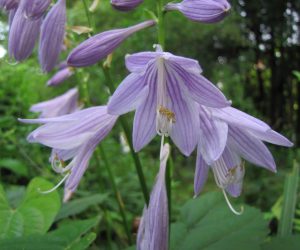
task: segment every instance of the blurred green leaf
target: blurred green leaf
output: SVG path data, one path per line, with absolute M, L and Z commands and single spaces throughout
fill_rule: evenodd
M 283 202 L 282 212 L 280 217 L 278 233 L 281 236 L 287 236 L 291 234 L 293 229 L 293 222 L 295 214 L 296 206 L 297 193 L 299 178 L 299 166 L 297 162 L 294 162 L 294 166 L 293 171 L 292 173 L 287 175 L 286 178 L 284 187 Z
M 294 76 L 296 76 L 296 77 L 300 82 L 300 72 L 298 71 L 293 71 Z
M 56 190 L 47 195 L 39 193 L 38 190 L 47 190 L 53 187 L 51 183 L 41 178 L 35 178 L 29 184 L 24 198 L 20 206 L 15 209 L 10 208 L 6 199 L 3 189 L 1 187 L 0 195 L 1 199 L 0 214 L 0 239 L 19 237 L 34 234 L 42 234 L 46 233 L 52 224 L 57 213 L 60 207 L 60 198 Z
M 182 208 L 180 218 L 178 222 L 172 224 L 171 231 L 171 249 L 182 250 L 186 249 L 193 250 L 228 250 L 236 249 L 251 250 L 260 249 L 260 245 L 262 241 L 267 234 L 267 226 L 262 214 L 259 210 L 246 206 L 244 212 L 241 216 L 237 216 L 232 213 L 227 206 L 223 196 L 218 193 L 209 193 L 200 197 L 200 198 L 188 201 Z
M 17 160 L 13 159 L 5 158 L 0 160 L 0 168 L 4 168 L 8 169 L 18 175 L 27 177 L 28 175 L 28 170 L 26 166 L 21 162 Z
M 278 237 L 274 238 L 269 242 L 262 245 L 262 250 L 295 250 L 299 249 L 300 243 L 300 237 L 299 235 L 295 236 Z
M 95 194 L 97 195 L 92 195 L 88 197 L 78 199 L 70 201 L 71 202 L 64 203 L 61 209 L 55 219 L 56 221 L 61 219 L 64 218 L 78 214 L 82 212 L 91 206 L 100 204 L 101 203 L 105 200 L 107 199 L 108 195 L 106 194 Z

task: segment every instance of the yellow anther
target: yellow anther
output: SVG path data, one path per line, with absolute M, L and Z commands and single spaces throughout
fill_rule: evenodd
M 160 106 L 158 112 L 159 110 L 159 113 L 167 118 L 169 122 L 175 123 L 176 122 L 175 113 L 168 109 L 162 106 Z

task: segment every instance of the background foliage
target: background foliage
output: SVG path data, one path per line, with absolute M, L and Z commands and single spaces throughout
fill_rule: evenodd
M 193 195 L 193 176 L 195 157 L 185 158 L 174 148 L 172 155 L 174 163 L 172 190 L 173 195 L 171 249 L 205 249 L 283 249 L 295 249 L 299 246 L 300 218 L 300 205 L 297 193 L 298 171 L 292 172 L 293 162 L 299 160 L 300 130 L 300 2 L 296 0 L 258 1 L 231 1 L 233 8 L 229 17 L 217 25 L 205 25 L 191 22 L 178 13 L 167 13 L 166 49 L 175 54 L 198 59 L 206 76 L 218 85 L 237 107 L 268 122 L 273 128 L 290 138 L 296 144 L 293 149 L 271 147 L 279 170 L 275 175 L 246 163 L 246 177 L 243 195 L 238 201 L 257 208 L 245 207 L 246 213 L 240 218 L 230 214 L 223 199 L 216 193 L 206 194 L 195 200 L 190 200 Z M 28 111 L 32 104 L 52 98 L 83 82 L 88 83 L 88 91 L 94 105 L 106 104 L 109 94 L 104 83 L 104 77 L 99 65 L 80 70 L 60 87 L 50 88 L 44 86 L 51 75 L 43 75 L 40 71 L 36 54 L 24 63 L 12 64 L 6 55 L 0 61 L 0 194 L 0 249 L 40 249 L 123 249 L 129 246 L 116 203 L 102 160 L 94 157 L 76 193 L 70 203 L 61 204 L 61 189 L 49 195 L 39 195 L 36 188 L 47 189 L 60 180 L 52 172 L 48 161 L 49 150 L 43 146 L 26 143 L 26 136 L 35 126 L 18 124 L 17 117 L 37 117 Z M 117 179 L 117 184 L 124 202 L 132 230 L 132 235 L 136 234 L 138 222 L 144 205 L 132 159 L 121 142 L 118 126 L 102 144 Z M 149 17 L 146 8 L 154 9 L 154 1 L 147 0 L 135 12 L 121 13 L 112 9 L 108 0 L 101 0 L 96 10 L 91 14 L 95 33 L 113 28 L 130 26 Z M 115 86 L 127 75 L 124 63 L 124 54 L 152 49 L 156 39 L 155 29 L 147 29 L 131 36 L 113 55 L 112 68 Z M 78 35 L 72 31 L 72 26 L 88 26 L 81 0 L 68 1 L 68 29 L 66 42 L 68 49 L 61 55 L 64 60 L 71 48 L 87 38 L 87 34 Z M 159 141 L 156 140 L 140 153 L 149 189 L 152 185 L 159 166 L 157 161 Z M 7 15 L 0 13 L 0 51 L 4 52 L 7 47 Z M 278 226 L 283 221 L 290 226 L 291 232 L 276 237 Z M 296 209 L 291 208 L 288 213 L 282 213 L 282 204 L 290 204 L 290 196 L 295 200 Z M 204 192 L 218 190 L 211 175 Z M 285 181 L 285 176 L 291 172 L 294 179 Z

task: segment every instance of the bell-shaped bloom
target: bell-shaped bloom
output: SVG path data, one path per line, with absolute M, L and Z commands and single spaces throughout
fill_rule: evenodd
M 49 6 L 51 2 L 51 0 L 26 0 L 26 2 L 24 10 L 24 14 L 25 14 L 27 18 L 34 19 L 41 18 L 45 13 Z
M 52 118 L 26 119 L 20 119 L 21 122 L 30 123 L 42 123 L 43 125 L 36 129 L 28 136 L 27 140 L 32 143 L 40 143 L 53 149 L 50 159 L 53 168 L 56 172 L 64 175 L 64 181 L 66 178 L 64 201 L 68 200 L 76 189 L 82 177 L 88 166 L 91 157 L 96 147 L 106 136 L 110 132 L 118 117 L 107 114 L 107 110 L 106 106 L 98 106 L 81 110 L 71 114 Z M 69 163 L 64 163 L 69 160 Z
M 72 113 L 78 110 L 78 90 L 77 88 L 73 88 L 68 91 L 62 95 L 59 96 L 50 100 L 35 104 L 30 108 L 30 111 L 34 112 L 38 112 L 42 114 L 40 114 L 40 118 L 50 118 Z
M 18 61 L 22 61 L 28 58 L 31 54 L 34 48 L 36 40 L 37 40 L 40 32 L 40 27 L 42 22 L 41 18 L 35 20 L 31 20 L 25 17 L 24 12 L 24 6 L 27 0 L 22 0 L 15 14 L 9 31 L 8 48 L 9 55 L 13 58 Z
M 48 13 L 42 25 L 41 30 L 41 36 L 39 46 L 39 58 L 42 70 L 45 72 L 50 72 L 54 68 L 58 61 L 59 56 L 62 48 L 65 32 L 66 16 L 66 0 L 59 0 L 51 9 Z
M 143 214 L 140 225 L 138 230 L 137 241 L 137 250 L 168 250 L 168 239 L 169 235 L 168 230 L 169 219 L 168 208 L 168 201 L 165 182 L 165 176 L 167 161 L 169 154 L 170 149 L 169 144 L 165 144 L 162 149 L 161 157 L 160 162 L 160 169 L 157 177 L 156 182 L 152 190 L 150 197 L 149 206 L 144 208 Z
M 110 99 L 108 106 L 108 112 L 111 114 L 120 115 L 136 109 L 133 128 L 133 146 L 136 151 L 140 150 L 151 141 L 156 134 L 170 136 L 182 153 L 189 156 L 198 142 L 199 128 L 199 124 L 198 105 L 201 104 L 212 107 L 225 107 L 230 105 L 221 91 L 205 78 L 201 74 L 202 71 L 197 61 L 192 59 L 181 57 L 162 51 L 159 45 L 156 52 L 143 52 L 131 55 L 126 57 L 126 65 L 131 74 L 124 79 Z
M 0 8 L 2 8 L 7 11 L 15 9 L 18 7 L 20 0 L 1 0 L 0 3 Z
M 67 61 L 70 66 L 75 67 L 83 67 L 91 65 L 96 63 L 110 54 L 128 37 L 132 34 L 140 30 L 154 25 L 156 21 L 149 20 L 139 24 L 126 28 L 107 31 L 93 36 L 82 43 L 72 50 L 68 57 Z
M 145 0 L 111 0 L 111 5 L 116 9 L 122 11 L 129 11 L 135 8 L 143 2 Z
M 179 3 L 170 3 L 165 6 L 165 10 L 169 11 L 172 10 L 178 10 L 189 19 L 197 22 L 210 23 L 215 23 L 220 21 L 224 19 L 224 18 L 228 13 L 231 7 L 227 0 L 184 0 Z
M 56 86 L 62 83 L 69 78 L 74 74 L 74 69 L 70 67 L 67 67 L 60 70 L 52 76 L 52 78 L 48 80 L 47 85 L 50 86 Z
M 199 108 L 200 124 L 200 134 L 198 148 L 195 178 L 194 185 L 195 191 L 195 195 L 199 194 L 205 182 L 207 175 L 210 166 L 214 174 L 217 185 L 222 189 L 227 191 L 231 196 L 236 197 L 240 195 L 242 189 L 242 185 L 244 174 L 244 165 L 241 159 L 242 158 L 254 164 L 262 167 L 276 173 L 276 165 L 272 155 L 263 142 L 267 142 L 278 145 L 289 147 L 294 146 L 288 139 L 271 129 L 266 123 L 234 108 L 230 107 L 219 109 L 208 108 L 203 106 Z

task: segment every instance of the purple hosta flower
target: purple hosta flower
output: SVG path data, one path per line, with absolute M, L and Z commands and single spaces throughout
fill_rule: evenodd
M 224 18 L 228 13 L 231 7 L 229 3 L 225 0 L 184 0 L 179 3 L 170 3 L 166 5 L 165 10 L 177 10 L 179 11 L 188 18 L 194 21 L 206 23 L 213 23 L 218 22 L 224 19 Z
M 44 14 L 48 8 L 52 0 L 26 0 L 26 4 L 24 10 L 24 14 L 25 14 L 27 18 L 34 19 L 41 18 Z
M 122 11 L 129 11 L 135 8 L 144 1 L 142 0 L 111 0 L 111 5 L 116 9 Z
M 276 173 L 276 166 L 272 155 L 268 149 L 264 144 L 263 141 L 278 145 L 289 147 L 293 145 L 290 141 L 278 133 L 274 131 L 265 123 L 243 112 L 231 107 L 220 109 L 209 108 L 201 106 L 199 107 L 200 125 L 200 134 L 198 148 L 195 178 L 194 186 L 195 190 L 195 195 L 199 194 L 206 180 L 209 168 L 208 165 L 212 169 L 217 185 L 223 190 L 227 191 L 231 196 L 236 197 L 240 195 L 242 188 L 242 184 L 245 170 L 242 158 L 254 164 L 265 168 Z
M 0 3 L 0 8 L 2 8 L 6 10 L 7 11 L 15 9 L 17 9 L 17 8 L 19 4 L 20 0 L 1 0 Z
M 56 86 L 62 83 L 69 78 L 74 74 L 74 69 L 70 67 L 67 67 L 60 70 L 52 76 L 52 77 L 47 83 L 48 86 Z
M 63 180 L 66 180 L 64 195 L 64 201 L 68 200 L 76 189 L 84 173 L 88 166 L 91 157 L 97 145 L 103 140 L 113 127 L 117 119 L 117 116 L 107 114 L 107 110 L 106 106 L 98 106 L 81 110 L 74 113 L 53 118 L 25 119 L 20 119 L 20 121 L 27 123 L 40 123 L 44 124 L 35 130 L 28 136 L 27 140 L 32 143 L 40 143 L 53 149 L 52 154 L 50 158 L 53 169 L 64 176 Z M 69 160 L 68 164 L 64 163 Z
M 34 49 L 35 43 L 39 35 L 41 23 L 42 23 L 42 19 L 31 20 L 25 17 L 24 12 L 24 7 L 26 0 L 22 0 L 14 16 L 9 32 L 8 49 L 9 55 L 18 61 L 22 61 L 29 57 Z
M 126 65 L 131 74 L 125 78 L 110 99 L 108 106 L 108 112 L 111 114 L 120 115 L 136 109 L 133 130 L 133 144 L 136 151 L 141 150 L 145 145 L 149 143 L 156 134 L 170 136 L 182 153 L 189 156 L 194 149 L 198 141 L 199 128 L 198 103 L 209 106 L 219 108 L 228 106 L 229 103 L 219 89 L 200 74 L 202 71 L 197 61 L 168 53 L 161 50 L 159 45 L 156 52 L 143 52 L 131 55 L 126 57 Z
M 137 250 L 168 250 L 168 236 L 169 238 L 168 229 L 169 218 L 168 209 L 168 202 L 165 183 L 165 176 L 167 160 L 169 155 L 170 149 L 169 144 L 165 144 L 162 149 L 160 160 L 160 169 L 154 186 L 150 197 L 149 206 L 144 208 L 143 214 L 139 228 L 138 232 L 137 241 Z
M 96 63 L 110 54 L 128 37 L 132 34 L 140 30 L 154 25 L 156 21 L 149 20 L 139 24 L 126 28 L 107 31 L 96 35 L 88 39 L 71 51 L 67 60 L 68 64 L 73 67 L 83 67 L 91 65 Z
M 50 100 L 36 104 L 31 107 L 30 111 L 35 112 L 40 112 L 40 118 L 50 118 L 72 113 L 78 110 L 78 90 L 77 88 L 73 88 L 62 95 Z
M 66 15 L 66 0 L 58 0 L 57 2 L 51 9 L 43 22 L 41 29 L 41 35 L 39 47 L 39 58 L 42 70 L 45 72 L 50 72 L 54 68 L 57 63 L 62 47 L 65 33 Z

